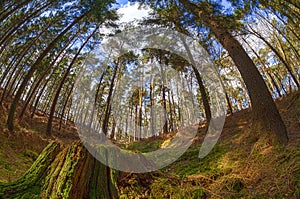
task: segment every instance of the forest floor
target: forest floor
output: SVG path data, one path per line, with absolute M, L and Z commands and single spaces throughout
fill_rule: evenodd
M 165 168 L 155 172 L 140 174 L 122 173 L 118 185 L 121 198 L 296 198 L 300 198 L 300 93 L 298 92 L 276 101 L 289 133 L 289 143 L 286 147 L 274 146 L 262 139 L 254 141 L 249 138 L 255 129 L 251 128 L 251 115 L 249 110 L 244 110 L 227 117 L 221 137 L 214 149 L 204 159 L 199 159 L 198 155 L 205 132 L 198 135 L 189 149 L 177 161 Z M 32 119 L 27 115 L 16 127 L 14 133 L 10 133 L 5 126 L 10 99 L 0 107 L 1 114 L 0 119 L 0 181 L 11 181 L 21 176 L 33 163 L 39 154 L 51 140 L 67 145 L 79 139 L 75 127 L 71 124 L 63 124 L 61 132 L 58 131 L 59 119 L 54 120 L 54 133 L 52 138 L 45 137 L 45 130 L 48 118 L 39 113 Z M 145 152 L 159 148 L 167 142 L 170 137 L 166 137 L 131 143 L 126 147 L 130 149 Z

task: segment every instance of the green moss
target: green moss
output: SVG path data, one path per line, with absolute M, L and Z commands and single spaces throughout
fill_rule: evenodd
M 199 188 L 193 191 L 193 197 L 191 198 L 195 199 L 204 198 L 208 195 L 206 191 L 200 188 Z
M 26 157 L 28 157 L 32 159 L 34 162 L 38 157 L 39 155 L 35 152 L 28 149 L 25 150 L 23 155 Z
M 59 145 L 53 142 L 46 147 L 31 167 L 23 176 L 16 180 L 8 183 L 0 183 L 0 193 L 2 193 L 1 198 L 39 198 L 41 194 L 41 190 L 43 179 L 47 172 L 46 171 L 48 166 L 53 160 L 57 154 L 59 149 Z
M 144 141 L 139 142 L 139 141 L 131 143 L 126 147 L 129 150 L 133 150 L 131 151 L 145 153 L 157 150 L 157 149 L 161 148 L 161 146 L 163 142 L 163 140 L 154 140 L 156 141 L 146 142 L 142 142 Z
M 211 175 L 213 176 L 218 175 L 222 172 L 220 168 L 219 169 L 219 165 L 222 160 L 222 158 L 227 151 L 225 147 L 226 146 L 216 145 L 213 149 L 205 158 L 201 159 L 198 158 L 199 150 L 199 148 L 194 146 L 190 149 L 185 152 L 178 160 L 165 169 L 166 171 L 170 171 L 171 173 L 172 174 L 182 176 L 186 176 L 196 174 L 200 174 L 198 173 Z

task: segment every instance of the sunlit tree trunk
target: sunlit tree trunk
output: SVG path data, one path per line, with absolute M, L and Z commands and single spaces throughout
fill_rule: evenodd
M 192 3 L 188 1 L 180 0 L 181 3 L 190 11 L 198 17 L 202 19 L 207 26 L 211 28 L 211 30 L 218 40 L 228 52 L 238 68 L 243 78 L 249 92 L 250 97 L 252 105 L 253 117 L 253 122 L 258 125 L 265 129 L 270 130 L 276 134 L 277 140 L 284 144 L 287 144 L 288 140 L 286 127 L 272 98 L 265 83 L 258 70 L 251 59 L 246 52 L 239 42 L 223 27 L 212 17 L 208 16 L 202 16 L 202 11 L 199 7 Z
M 48 53 L 60 40 L 69 30 L 83 18 L 87 15 L 85 14 L 82 15 L 76 19 L 55 38 L 47 47 L 41 54 L 35 62 L 31 67 L 25 77 L 18 89 L 18 90 L 10 107 L 9 113 L 7 121 L 7 126 L 10 131 L 13 131 L 14 119 L 15 112 L 18 105 L 19 99 L 20 101 L 21 96 L 25 89 L 27 84 L 38 67 L 44 58 Z
M 247 45 L 255 55 L 261 64 L 263 72 L 264 72 L 267 78 L 268 79 L 270 84 L 274 86 L 276 91 L 280 98 L 281 96 L 282 98 L 281 92 L 280 94 L 280 90 L 277 84 L 274 80 L 270 73 L 268 72 L 268 68 L 265 63 L 262 59 L 258 54 L 247 41 L 247 40 L 242 37 L 242 39 Z
M 278 50 L 273 47 L 270 42 L 269 42 L 257 32 L 250 26 L 249 27 L 255 36 L 256 36 L 266 43 L 271 50 L 275 53 L 278 58 L 286 68 L 290 74 L 298 89 L 300 86 L 300 85 L 297 79 L 294 74 L 293 70 L 287 62 L 281 55 Z
M 49 136 L 51 136 L 52 130 L 52 124 L 53 118 L 60 93 L 63 86 L 67 78 L 81 51 L 88 42 L 91 37 L 98 31 L 99 26 L 97 26 L 94 30 L 86 39 L 78 50 L 68 67 L 64 74 L 64 75 L 61 80 L 58 88 L 56 91 L 55 96 L 53 100 L 52 105 L 50 111 L 47 127 L 46 134 Z

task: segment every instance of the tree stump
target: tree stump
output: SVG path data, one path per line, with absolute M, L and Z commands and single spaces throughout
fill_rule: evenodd
M 50 143 L 42 152 L 29 170 L 20 178 L 10 183 L 0 183 L 0 198 L 65 198 L 88 199 L 109 198 L 113 199 L 118 198 L 118 194 L 116 184 L 117 172 L 112 170 L 98 161 L 84 148 L 82 144 L 79 141 L 62 150 L 59 144 L 54 142 Z

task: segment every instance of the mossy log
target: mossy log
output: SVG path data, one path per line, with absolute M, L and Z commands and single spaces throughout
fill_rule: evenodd
M 47 198 L 74 198 L 79 199 L 87 198 L 91 199 L 106 198 L 118 198 L 116 183 L 117 172 L 112 170 L 95 159 L 83 146 L 79 141 L 62 150 L 59 144 L 52 142 L 42 152 L 29 170 L 21 177 L 15 181 L 8 183 L 0 183 L 0 198 Z

